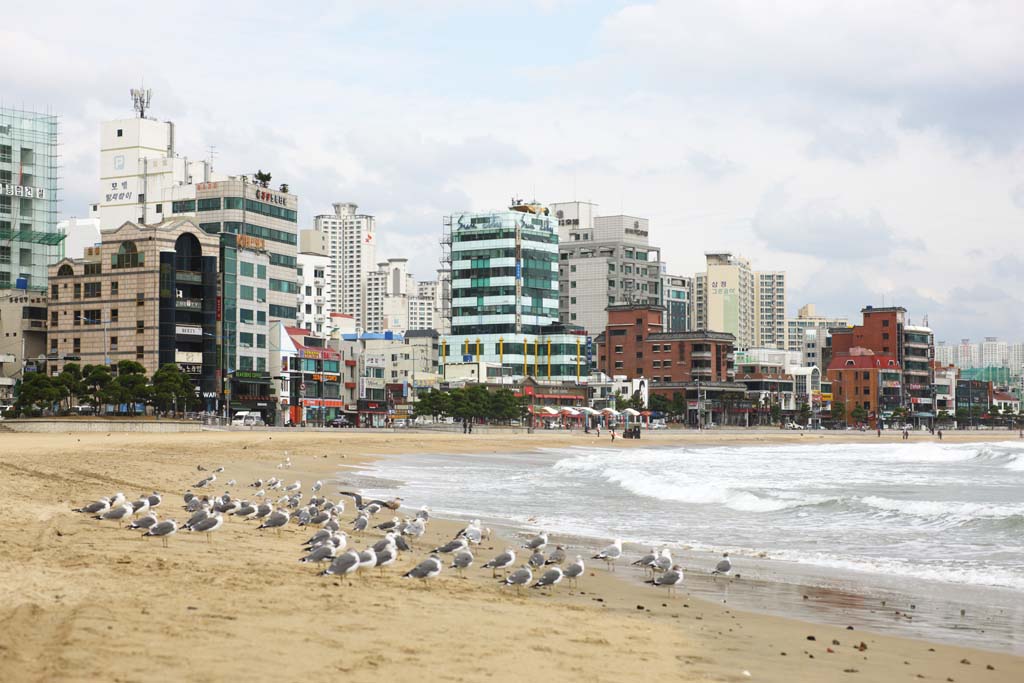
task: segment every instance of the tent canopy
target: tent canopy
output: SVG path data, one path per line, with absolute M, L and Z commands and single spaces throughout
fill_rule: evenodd
M 631 408 L 627 408 L 622 411 L 622 413 L 631 416 L 636 416 L 640 415 L 639 411 L 636 410 Z

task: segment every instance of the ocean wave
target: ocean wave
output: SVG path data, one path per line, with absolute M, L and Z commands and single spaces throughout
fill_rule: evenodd
M 951 501 L 930 501 L 900 500 L 877 496 L 867 496 L 859 499 L 863 504 L 876 509 L 906 515 L 934 518 L 953 518 L 963 521 L 982 518 L 999 519 L 1024 515 L 1024 504 L 1000 504 Z

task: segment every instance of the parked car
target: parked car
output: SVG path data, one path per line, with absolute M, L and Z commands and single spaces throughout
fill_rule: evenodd
M 239 411 L 233 416 L 231 424 L 233 426 L 265 426 L 265 424 L 261 413 L 254 411 Z
M 795 430 L 803 430 L 804 428 L 803 426 L 797 423 L 793 422 L 789 422 L 786 426 L 786 429 Z
M 350 421 L 347 417 L 343 416 L 338 416 L 332 420 L 329 424 L 330 427 L 335 428 L 344 428 L 352 426 Z

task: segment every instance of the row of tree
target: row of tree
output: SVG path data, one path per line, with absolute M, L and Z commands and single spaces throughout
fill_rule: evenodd
M 180 411 L 189 410 L 199 404 L 194 385 L 188 376 L 174 363 L 166 364 L 157 370 L 151 378 L 147 378 L 145 368 L 135 361 L 123 360 L 117 363 L 115 374 L 105 365 L 80 365 L 76 363 L 67 363 L 59 375 L 53 376 L 40 372 L 26 373 L 23 380 L 16 389 L 16 400 L 12 409 L 18 416 L 34 416 L 46 411 L 53 413 L 69 411 L 73 405 L 90 405 L 100 409 L 105 406 L 124 406 L 127 412 L 134 415 L 139 404 L 150 404 L 162 411 Z
M 480 421 L 506 422 L 524 417 L 525 405 L 520 402 L 510 390 L 504 388 L 491 392 L 481 385 L 471 385 L 463 388 L 456 388 L 449 391 L 432 390 L 421 394 L 414 407 L 414 415 L 434 418 L 450 417 L 460 420 L 466 419 Z

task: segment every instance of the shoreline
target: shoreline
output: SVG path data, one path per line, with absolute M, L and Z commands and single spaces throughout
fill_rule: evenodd
M 0 636 L 0 677 L 4 680 L 164 680 L 199 674 L 219 679 L 287 671 L 291 679 L 331 672 L 405 680 L 425 670 L 456 680 L 511 680 L 534 675 L 582 676 L 590 680 L 630 680 L 642 670 L 645 676 L 671 675 L 676 680 L 851 680 L 887 681 L 919 674 L 930 680 L 1015 681 L 1024 675 L 1024 657 L 824 625 L 735 609 L 684 595 L 671 600 L 650 586 L 623 581 L 588 562 L 588 574 L 577 592 L 562 587 L 551 597 L 533 591 L 522 597 L 498 589 L 479 565 L 500 551 L 497 539 L 476 551 L 478 561 L 464 582 L 447 571 L 428 589 L 399 578 L 399 572 L 426 555 L 427 545 L 451 538 L 457 523 L 434 519 L 419 551 L 402 557 L 393 571 L 356 578 L 352 585 L 325 577 L 296 562 L 302 529 L 262 535 L 245 522 L 229 520 L 210 542 L 179 532 L 166 549 L 111 525 L 70 512 L 71 507 L 120 489 L 130 496 L 155 489 L 166 495 L 164 513 L 181 519 L 180 496 L 197 477 L 196 463 L 227 468 L 221 478 L 237 478 L 234 494 L 250 496 L 249 480 L 283 474 L 275 468 L 287 450 L 294 466 L 283 475 L 308 485 L 389 452 L 491 452 L 509 449 L 508 435 L 474 434 L 207 432 L 196 434 L 3 434 L 0 438 L 0 512 L 6 520 L 4 542 L 8 560 L 0 569 L 0 616 L 9 627 Z M 588 444 L 584 439 L 547 432 L 516 436 L 517 450 Z M 614 442 L 625 447 L 682 441 L 671 429 L 666 436 Z M 353 539 L 360 548 L 377 536 Z M 724 434 L 714 441 L 737 443 Z
M 958 639 L 969 638 L 968 645 L 989 652 L 1024 656 L 1024 642 L 1012 640 L 1015 624 L 1000 606 L 1022 599 L 1020 591 L 1004 586 L 953 583 L 936 579 L 913 579 L 921 588 L 909 593 L 904 576 L 902 586 L 883 573 L 857 569 L 844 569 L 783 559 L 761 557 L 730 549 L 738 567 L 749 573 L 742 580 L 727 584 L 710 580 L 709 570 L 719 558 L 719 554 L 661 540 L 644 542 L 636 539 L 623 539 L 624 555 L 634 560 L 655 547 L 671 546 L 676 560 L 685 569 L 687 594 L 698 600 L 716 603 L 725 598 L 738 609 L 812 624 L 843 626 L 853 622 L 876 633 L 951 645 L 964 645 Z M 372 468 L 385 467 L 388 460 L 402 461 L 415 456 L 406 453 L 375 456 L 371 461 L 354 467 L 354 484 L 381 496 L 403 495 L 404 482 L 380 475 Z M 544 527 L 556 540 L 589 556 L 610 542 L 610 536 L 561 531 L 549 525 Z M 482 520 L 502 536 L 516 538 L 519 542 L 540 530 L 538 523 L 519 520 Z M 480 514 L 469 511 L 435 513 L 444 519 L 462 525 Z M 637 583 L 642 571 L 628 567 L 621 577 Z M 990 630 L 1010 639 L 988 644 Z M 501 451 L 501 457 L 537 453 L 533 451 Z M 956 616 L 961 608 L 971 613 L 971 619 Z M 464 453 L 460 457 L 486 457 L 486 454 Z M 428 501 L 414 498 L 412 507 Z M 977 605 L 977 597 L 985 598 L 985 604 Z

